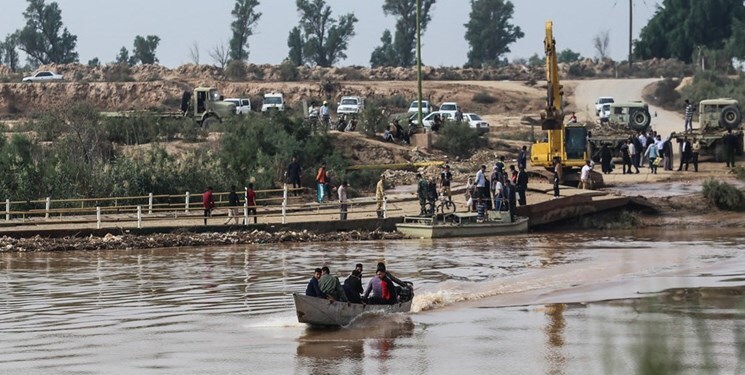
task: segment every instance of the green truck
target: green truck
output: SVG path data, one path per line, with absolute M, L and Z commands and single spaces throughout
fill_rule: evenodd
M 651 123 L 651 117 L 647 103 L 639 101 L 632 101 L 624 103 L 611 103 L 608 116 L 606 121 L 604 116 L 600 124 L 591 130 L 588 139 L 589 155 L 592 155 L 595 161 L 599 161 L 598 157 L 598 153 L 603 144 L 607 143 L 612 150 L 618 150 L 623 143 L 632 136 L 634 136 L 640 132 L 646 132 L 650 129 Z
M 674 136 L 678 142 L 682 142 L 686 137 L 691 141 L 698 140 L 701 147 L 699 154 L 701 158 L 706 158 L 717 161 L 724 161 L 726 150 L 724 142 L 724 136 L 731 130 L 738 140 L 738 144 L 736 150 L 737 155 L 743 155 L 743 131 L 741 126 L 742 116 L 738 101 L 731 98 L 719 98 L 713 99 L 700 100 L 698 108 L 698 127 L 694 126 L 692 131 L 687 133 L 675 133 Z

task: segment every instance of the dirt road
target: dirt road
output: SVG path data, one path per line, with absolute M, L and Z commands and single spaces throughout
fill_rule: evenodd
M 642 92 L 646 86 L 660 80 L 652 77 L 652 79 L 608 79 L 573 81 L 565 81 L 564 84 L 574 88 L 574 94 L 567 98 L 570 103 L 569 110 L 576 110 L 579 120 L 596 121 L 594 102 L 601 96 L 613 96 L 616 102 L 623 102 L 635 100 L 642 100 Z M 683 130 L 683 118 L 681 114 L 669 111 L 650 105 L 649 110 L 652 117 L 652 129 L 665 136 L 673 132 Z

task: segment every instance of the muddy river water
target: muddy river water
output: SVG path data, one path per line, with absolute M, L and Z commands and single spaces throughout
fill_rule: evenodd
M 676 373 L 744 373 L 745 327 L 741 297 L 745 280 L 745 230 L 669 231 L 663 232 L 616 232 L 537 234 L 508 238 L 348 243 L 278 244 L 201 248 L 80 252 L 0 254 L 0 373 L 25 374 L 322 374 L 363 373 L 392 374 L 627 374 L 657 363 L 674 368 Z M 297 323 L 290 293 L 303 291 L 314 267 L 326 264 L 343 279 L 357 262 L 365 264 L 364 283 L 368 281 L 376 262 L 384 260 L 393 274 L 415 283 L 416 295 L 412 314 L 364 316 L 342 329 L 313 329 Z

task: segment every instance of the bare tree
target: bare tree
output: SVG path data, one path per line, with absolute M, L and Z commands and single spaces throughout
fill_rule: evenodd
M 610 41 L 609 34 L 609 30 L 603 30 L 596 35 L 593 40 L 593 45 L 597 53 L 598 57 L 602 60 L 606 59 L 608 57 L 609 39 Z
M 191 60 L 192 64 L 199 65 L 200 59 L 200 52 L 198 43 L 195 40 L 190 47 L 189 52 L 189 56 Z
M 213 60 L 217 64 L 218 64 L 221 69 L 224 69 L 230 59 L 230 50 L 226 43 L 222 42 L 223 43 L 216 44 L 209 53 L 209 55 Z

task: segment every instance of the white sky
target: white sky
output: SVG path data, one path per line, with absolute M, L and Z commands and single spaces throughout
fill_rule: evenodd
M 190 62 L 188 49 L 195 41 L 200 46 L 201 63 L 212 63 L 207 50 L 220 42 L 229 40 L 234 0 L 56 0 L 62 11 L 62 21 L 71 33 L 78 36 L 77 49 L 82 64 L 96 56 L 103 62 L 112 62 L 123 45 L 131 51 L 135 35 L 159 35 L 161 42 L 156 54 L 162 65 L 173 67 Z M 526 36 L 512 45 L 508 58 L 527 57 L 535 53 L 542 53 L 545 20 L 553 20 L 555 37 L 559 50 L 569 48 L 589 57 L 595 56 L 592 38 L 604 29 L 610 32 L 610 54 L 614 60 L 625 60 L 628 54 L 629 0 L 512 0 L 515 7 L 513 24 L 520 26 Z M 470 0 L 438 0 L 433 9 L 431 22 L 423 38 L 423 62 L 433 66 L 461 66 L 467 61 L 468 45 L 464 38 L 465 27 L 470 11 Z M 291 28 L 297 25 L 298 17 L 294 0 L 262 0 L 259 9 L 263 14 L 250 41 L 251 45 L 249 62 L 279 64 L 287 55 L 287 37 Z M 343 13 L 354 12 L 359 21 L 356 25 L 356 35 L 351 41 L 347 52 L 348 58 L 337 65 L 369 65 L 370 52 L 381 43 L 379 39 L 386 28 L 392 29 L 395 22 L 394 18 L 384 16 L 382 9 L 383 0 L 326 0 L 336 16 Z M 0 15 L 0 39 L 26 24 L 22 14 L 27 6 L 27 0 L 3 0 Z M 656 10 L 655 0 L 634 0 L 634 39 Z

